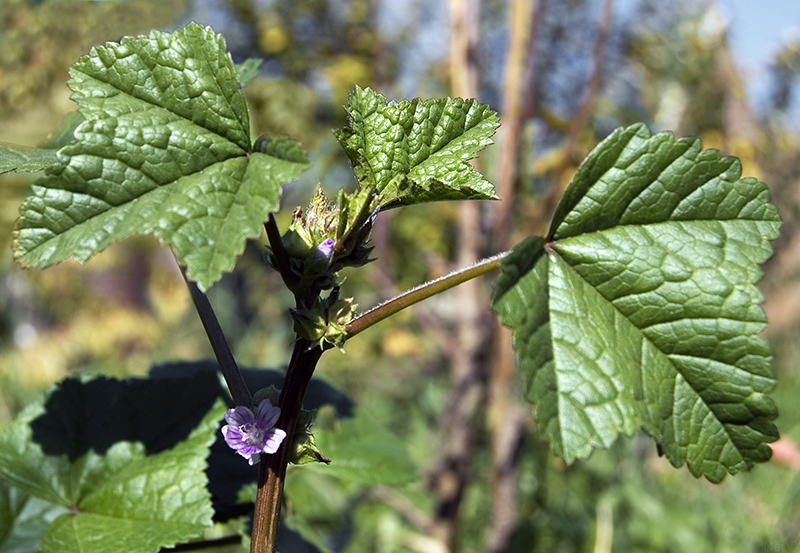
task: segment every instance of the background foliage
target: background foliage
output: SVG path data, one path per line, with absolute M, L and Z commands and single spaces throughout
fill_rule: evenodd
M 390 488 L 316 469 L 294 469 L 287 483 L 287 527 L 310 538 L 321 551 L 443 551 L 442 546 L 463 551 L 793 551 L 800 540 L 800 455 L 793 455 L 792 442 L 800 438 L 798 331 L 800 324 L 798 241 L 800 142 L 792 112 L 800 46 L 789 41 L 773 58 L 770 97 L 755 108 L 748 99 L 714 2 L 636 0 L 622 9 L 608 0 L 428 2 L 189 0 L 98 2 L 0 0 L 0 141 L 38 146 L 59 139 L 52 134 L 73 107 L 66 84 L 68 67 L 92 45 L 157 28 L 170 30 L 192 19 L 223 33 L 237 63 L 251 57 L 265 58 L 260 75 L 246 89 L 257 133 L 270 132 L 299 140 L 311 153 L 313 167 L 284 193 L 283 229 L 294 205 L 304 205 L 318 181 L 328 190 L 355 184 L 330 129 L 344 126 L 346 95 L 353 85 L 372 86 L 389 98 L 472 95 L 499 111 L 502 123 L 496 145 L 481 156 L 481 169 L 504 201 L 485 204 L 472 213 L 454 204 L 421 205 L 383 214 L 374 235 L 378 262 L 348 276 L 344 292 L 365 307 L 486 253 L 497 251 L 542 228 L 580 159 L 614 127 L 644 120 L 654 131 L 669 129 L 741 158 L 745 174 L 766 181 L 785 222 L 762 285 L 779 383 L 776 393 L 785 455 L 716 486 L 671 467 L 644 438 L 620 441 L 610 449 L 567 467 L 538 439 L 530 409 L 521 406 L 518 374 L 511 370 L 510 337 L 497 327 L 488 305 L 489 281 L 435 298 L 348 342 L 346 355 L 327 354 L 317 374 L 346 392 L 372 420 L 392 430 L 406 445 L 422 479 Z M 114 376 L 145 375 L 152 364 L 177 359 L 205 359 L 212 355 L 171 254 L 149 237 L 114 245 L 83 267 L 70 260 L 46 271 L 18 269 L 10 259 L 11 228 L 28 178 L 0 176 L 0 425 L 4 425 L 41 391 L 68 375 L 97 372 Z M 291 306 L 277 275 L 264 265 L 262 243 L 252 241 L 234 271 L 209 292 L 241 364 L 281 368 L 292 345 L 286 309 Z M 477 56 L 460 58 L 455 17 L 466 12 L 466 39 L 474 41 Z M 207 536 L 229 534 L 231 527 L 215 527 Z

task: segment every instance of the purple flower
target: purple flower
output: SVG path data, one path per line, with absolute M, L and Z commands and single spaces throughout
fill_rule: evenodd
M 332 256 L 335 243 L 333 239 L 328 238 L 319 244 L 316 248 L 312 256 L 311 262 L 313 264 L 325 262 L 327 264 Z
M 274 427 L 280 415 L 280 407 L 274 407 L 268 399 L 264 399 L 258 406 L 255 413 L 249 408 L 240 405 L 227 411 L 224 417 L 227 423 L 221 430 L 226 443 L 240 455 L 246 458 L 251 466 L 260 461 L 260 453 L 274 454 L 286 436 L 285 431 Z

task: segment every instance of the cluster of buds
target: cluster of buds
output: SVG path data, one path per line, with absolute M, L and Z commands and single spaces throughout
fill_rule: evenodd
M 342 349 L 346 338 L 346 327 L 352 321 L 357 305 L 353 303 L 353 298 L 338 299 L 338 288 L 335 288 L 327 298 L 318 298 L 314 305 L 308 309 L 290 311 L 294 321 L 294 330 L 297 335 L 320 347 L 333 346 Z
M 378 210 L 378 197 L 369 189 L 360 189 L 350 195 L 340 191 L 337 205 L 329 201 L 318 186 L 305 212 L 300 207 L 295 210 L 291 224 L 282 237 L 283 246 L 287 253 L 294 282 L 290 284 L 295 293 L 301 292 L 308 297 L 314 297 L 322 291 L 330 289 L 339 284 L 337 273 L 343 268 L 363 265 L 370 261 L 369 255 L 372 249 L 367 245 Z M 274 259 L 270 257 L 271 262 L 275 265 Z

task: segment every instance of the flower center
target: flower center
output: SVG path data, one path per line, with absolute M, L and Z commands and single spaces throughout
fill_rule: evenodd
M 253 423 L 247 423 L 239 426 L 239 428 L 245 441 L 248 445 L 254 445 L 261 446 L 263 442 L 265 431 Z

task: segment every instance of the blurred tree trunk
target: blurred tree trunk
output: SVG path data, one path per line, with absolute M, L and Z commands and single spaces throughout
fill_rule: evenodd
M 479 281 L 471 280 L 459 286 L 456 291 L 459 310 L 457 326 L 457 347 L 452 360 L 450 393 L 440 420 L 440 428 L 445 440 L 442 456 L 429 474 L 429 481 L 437 502 L 431 534 L 441 545 L 443 551 L 455 551 L 460 509 L 464 490 L 469 478 L 475 442 L 480 432 L 480 414 L 486 398 L 485 350 L 486 324 L 486 300 Z M 478 70 L 479 0 L 451 0 L 450 74 L 452 95 L 469 98 L 477 96 Z M 482 241 L 480 204 L 476 202 L 463 202 L 459 216 L 457 265 L 466 266 L 480 258 Z
M 518 395 L 513 392 L 517 384 L 514 353 L 511 344 L 511 332 L 495 318 L 493 332 L 495 338 L 492 349 L 488 389 L 487 424 L 490 447 L 490 472 L 492 516 L 485 543 L 485 553 L 501 553 L 508 550 L 517 522 L 518 453 L 526 430 L 527 416 L 517 400 Z M 540 3 L 533 0 L 512 0 L 508 13 L 509 44 L 504 79 L 501 121 L 498 137 L 500 151 L 496 185 L 500 201 L 493 206 L 492 231 L 492 251 L 502 251 L 509 248 L 516 220 L 515 205 L 517 205 L 520 140 L 525 119 L 531 116 L 535 102 L 533 84 L 535 52 L 535 32 Z
M 603 0 L 601 19 L 597 22 L 595 43 L 593 53 L 593 69 L 587 83 L 583 102 L 574 116 L 570 119 L 561 160 L 551 175 L 549 188 L 546 199 L 542 204 L 540 212 L 541 216 L 549 220 L 563 194 L 567 171 L 583 159 L 585 153 L 580 148 L 580 138 L 591 124 L 596 100 L 600 92 L 600 86 L 602 82 L 604 58 L 613 15 L 613 0 Z

